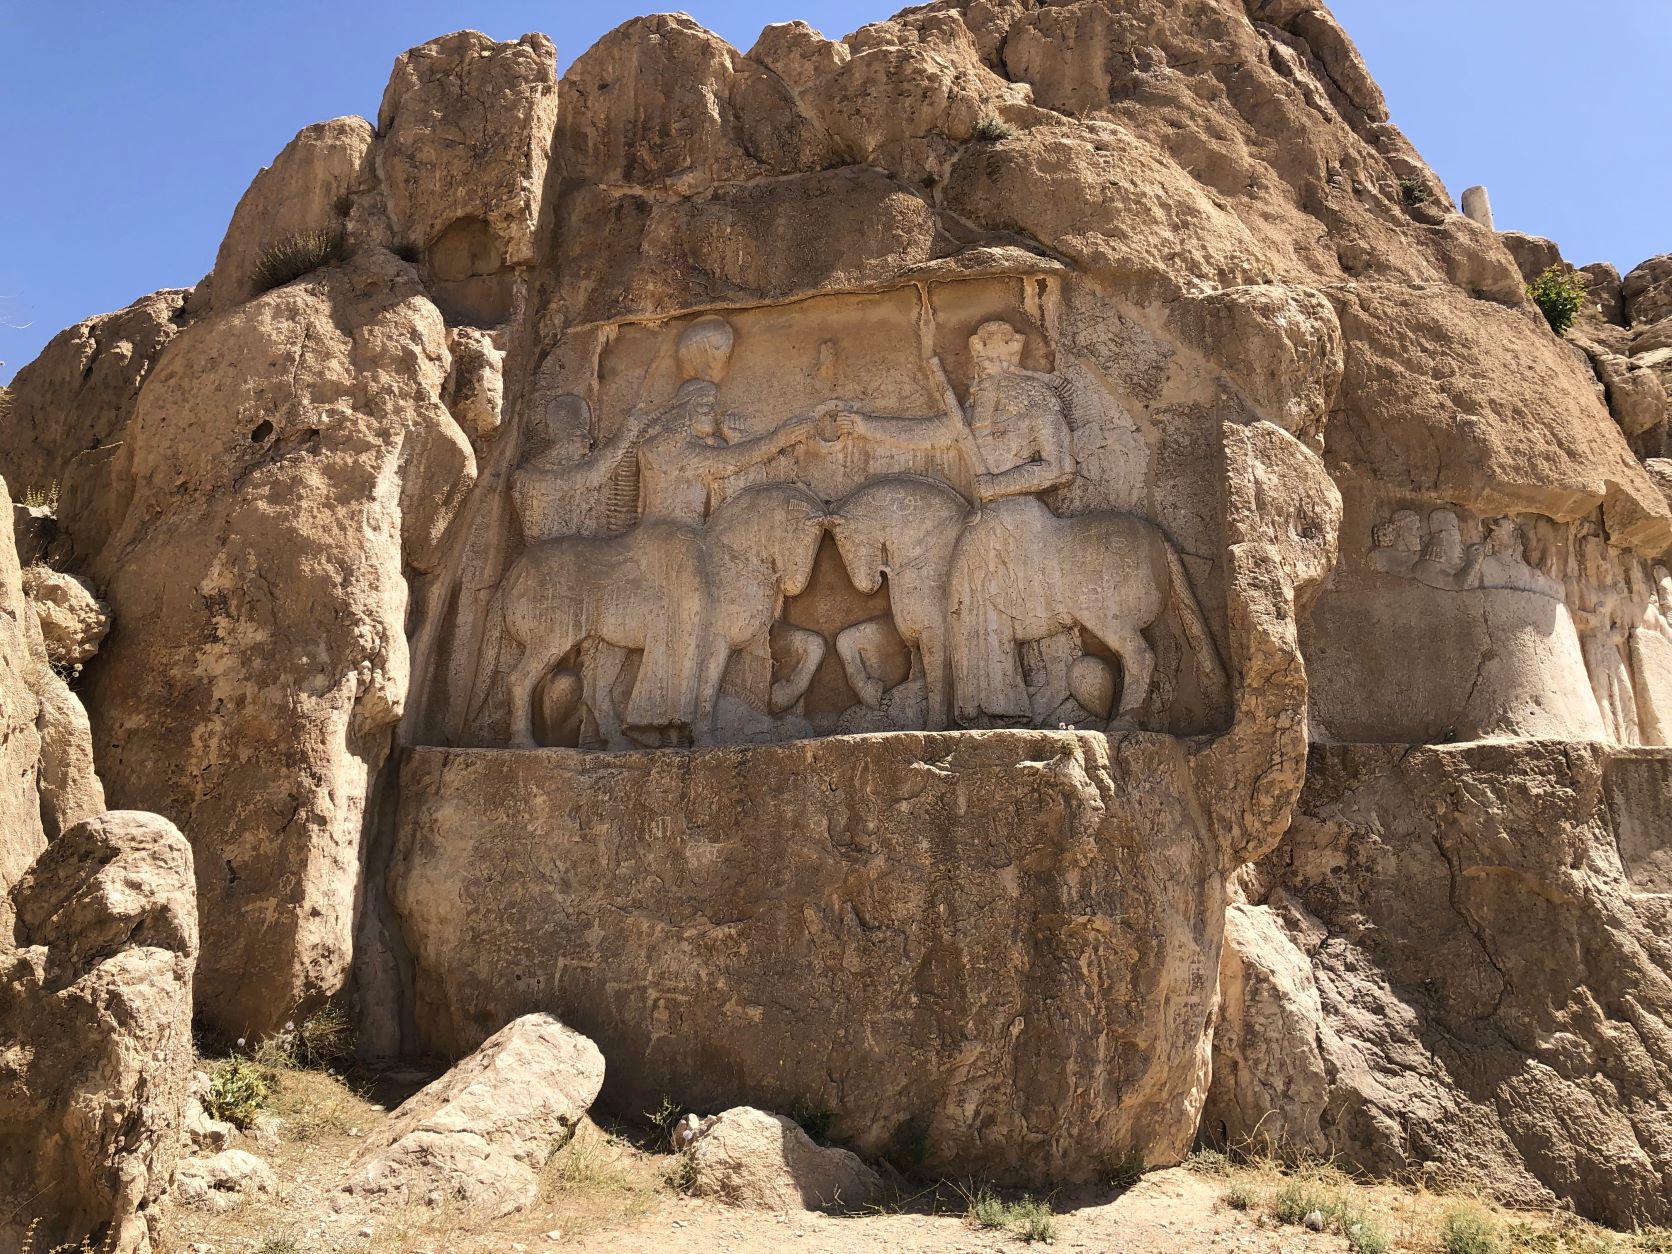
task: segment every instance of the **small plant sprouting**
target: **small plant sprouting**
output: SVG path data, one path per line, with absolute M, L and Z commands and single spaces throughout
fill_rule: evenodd
M 1541 311 L 1552 329 L 1559 336 L 1564 335 L 1572 326 L 1588 295 L 1584 282 L 1576 272 L 1567 271 L 1561 265 L 1552 265 L 1526 286 L 1528 294 Z
M 244 1130 L 251 1127 L 260 1111 L 267 1105 L 273 1090 L 272 1077 L 267 1069 L 251 1059 L 235 1057 L 225 1059 L 215 1065 L 210 1074 L 208 1114 Z
M 1401 177 L 1399 181 L 1400 200 L 1405 206 L 1415 206 L 1429 203 L 1433 198 L 1433 192 L 1426 180 L 1418 175 L 1410 174 Z
M 976 124 L 972 132 L 972 137 L 975 141 L 994 143 L 1009 139 L 1015 136 L 1016 132 L 1015 128 L 995 115 L 989 114 L 981 117 Z
M 1495 1222 L 1483 1211 L 1470 1207 L 1464 1207 L 1452 1211 L 1446 1217 L 1442 1230 L 1442 1244 L 1445 1254 L 1503 1254 L 1503 1242 Z
M 341 258 L 344 246 L 344 235 L 340 228 L 306 230 L 294 233 L 262 250 L 256 259 L 252 277 L 258 295 L 292 282 Z
M 967 1203 L 965 1221 L 976 1227 L 991 1230 L 1010 1229 L 1025 1242 L 1052 1242 L 1057 1234 L 1056 1220 L 1049 1203 L 1026 1194 L 1016 1203 L 1005 1202 L 984 1185 L 972 1193 L 966 1193 Z
M 1009 1206 L 983 1185 L 969 1200 L 965 1217 L 967 1221 L 976 1227 L 984 1229 L 1002 1229 L 1009 1220 Z
M 656 1110 L 643 1112 L 643 1116 L 655 1130 L 658 1149 L 664 1152 L 677 1149 L 673 1141 L 674 1132 L 681 1118 L 680 1108 L 672 1101 L 671 1097 L 664 1095 Z
M 30 485 L 24 491 L 23 504 L 30 509 L 44 509 L 50 512 L 56 512 L 60 498 L 60 488 L 56 480 L 43 487 Z
M 1385 1229 L 1375 1220 L 1361 1216 L 1344 1218 L 1343 1227 L 1351 1254 L 1387 1254 L 1391 1247 L 1391 1241 Z
M 1240 1211 L 1254 1210 L 1259 1204 L 1259 1194 L 1253 1187 L 1246 1184 L 1238 1183 L 1230 1185 L 1223 1197 L 1224 1204 L 1230 1209 Z
M 828 1143 L 829 1133 L 834 1117 L 830 1109 L 803 1099 L 798 1099 L 789 1108 L 789 1118 L 793 1121 L 814 1141 L 822 1145 Z

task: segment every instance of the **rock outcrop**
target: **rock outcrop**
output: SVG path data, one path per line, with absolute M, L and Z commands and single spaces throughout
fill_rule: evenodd
M 225 1214 L 260 1196 L 276 1194 L 278 1187 L 277 1176 L 262 1159 L 244 1150 L 234 1148 L 221 1150 L 211 1156 L 182 1159 L 177 1167 L 174 1197 L 180 1205 L 217 1214 Z
M 1203 1123 L 1230 1138 L 1260 1127 L 1380 1172 L 1433 1163 L 1620 1219 L 1664 1218 L 1669 992 L 1656 930 L 1658 786 L 1608 787 L 1672 759 L 1672 467 L 1663 459 L 1672 351 L 1672 266 L 1583 272 L 1595 305 L 1560 339 L 1525 292 L 1560 250 L 1465 217 L 1399 131 L 1348 35 L 1315 0 L 935 0 L 836 41 L 790 22 L 742 53 L 682 14 L 628 21 L 557 76 L 550 41 L 449 34 L 400 57 L 377 116 L 309 126 L 250 185 L 207 280 L 70 329 L 16 379 L 0 468 L 25 485 L 62 484 L 54 534 L 25 541 L 86 581 L 118 623 L 82 679 L 105 788 L 175 819 L 194 847 L 204 949 L 198 1013 L 225 1035 L 257 1035 L 328 997 L 348 995 L 370 1052 L 471 1051 L 521 1013 L 550 1012 L 600 1042 L 612 1061 L 604 1099 L 635 1113 L 671 1091 L 699 1106 L 823 1104 L 844 1142 L 935 1170 L 1048 1186 L 1093 1176 L 1105 1160 L 1176 1161 Z M 66 782 L 2 802 L 0 872 L 15 872 L 98 799 Z M 24 780 L 51 739 L 19 614 L 4 765 Z M 440 1089 L 365 1166 L 364 1183 L 404 1180 L 453 1100 Z M 525 1155 L 486 1149 L 446 1170 L 503 1206 L 526 1194 Z M 1570 959 L 1565 981 L 1539 965 L 1553 936 Z
M 857 1210 L 866 1206 L 882 1192 L 882 1179 L 852 1153 L 839 1147 L 820 1147 L 793 1120 L 752 1108 L 739 1106 L 701 1121 L 685 1152 L 690 1156 L 693 1195 L 715 1198 L 735 1206 L 783 1213 L 809 1209 Z
M 366 1202 L 420 1203 L 433 1196 L 459 1201 L 492 1218 L 525 1208 L 539 1195 L 538 1168 L 568 1139 L 597 1096 L 605 1076 L 604 1058 L 592 1042 L 546 1014 L 531 1014 L 514 1019 L 444 1075 L 403 1103 L 356 1157 L 342 1192 Z
M 173 824 L 148 813 L 114 811 L 79 824 L 55 838 L 11 891 L 3 913 L 11 922 L 0 944 L 0 1191 L 6 1198 L 0 1229 L 17 1236 L 37 1218 L 39 1249 L 88 1237 L 122 1254 L 148 1251 L 160 1233 L 160 1204 L 173 1176 L 192 1067 L 191 978 L 198 947 L 190 848 Z
M 1284 845 L 1249 875 L 1250 904 L 1234 909 L 1222 986 L 1226 1001 L 1205 1132 L 1234 1142 L 1267 1136 L 1375 1173 L 1426 1173 L 1495 1189 L 1527 1202 L 1549 1203 L 1552 1194 L 1616 1225 L 1665 1224 L 1672 1215 L 1672 1120 L 1667 1073 L 1672 966 L 1667 929 L 1671 865 L 1672 765 L 1664 755 L 1537 742 L 1434 747 L 1336 746 L 1313 749 L 1300 816 Z

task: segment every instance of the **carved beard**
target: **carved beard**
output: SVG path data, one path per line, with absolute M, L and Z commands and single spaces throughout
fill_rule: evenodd
M 972 388 L 970 406 L 970 425 L 975 431 L 996 425 L 1005 425 L 1011 420 L 1021 418 L 1037 406 L 1048 403 L 1043 386 L 1035 379 L 1013 369 L 978 377 Z

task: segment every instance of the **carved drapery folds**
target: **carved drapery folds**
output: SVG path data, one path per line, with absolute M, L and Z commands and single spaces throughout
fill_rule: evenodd
M 1472 594 L 1498 623 L 1532 622 L 1558 663 L 1544 681 L 1547 689 L 1556 690 L 1580 734 L 1625 745 L 1666 745 L 1672 735 L 1672 578 L 1664 565 L 1610 545 L 1601 524 L 1591 519 L 1565 524 L 1540 515 L 1483 515 L 1447 507 L 1423 511 L 1401 506 L 1372 527 L 1367 562 L 1379 574 L 1412 580 L 1434 590 Z
M 478 743 L 622 748 L 786 740 L 827 733 L 1016 726 L 1139 728 L 1164 718 L 1186 667 L 1199 705 L 1223 708 L 1227 678 L 1185 565 L 1163 529 L 1135 513 L 1064 505 L 1080 468 L 1074 445 L 1088 402 L 1058 366 L 1040 308 L 965 311 L 955 332 L 940 330 L 928 290 L 915 292 L 918 350 L 907 363 L 895 349 L 875 370 L 914 373 L 915 379 L 870 381 L 864 360 L 844 361 L 841 337 L 818 339 L 811 378 L 773 379 L 770 361 L 780 339 L 799 349 L 806 321 L 790 320 L 754 351 L 744 387 L 727 385 L 748 335 L 717 314 L 631 331 L 643 374 L 635 396 L 610 354 L 619 329 L 606 333 L 590 368 L 537 394 L 509 489 L 522 546 L 499 585 L 471 702 L 468 736 Z M 1158 668 L 1157 635 L 1169 636 Z

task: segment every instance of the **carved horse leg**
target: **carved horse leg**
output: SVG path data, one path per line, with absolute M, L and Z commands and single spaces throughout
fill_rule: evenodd
M 533 726 L 533 701 L 536 688 L 547 673 L 554 668 L 573 644 L 573 640 L 563 635 L 554 634 L 525 643 L 522 656 L 507 678 L 510 701 L 510 744 L 512 748 L 529 749 L 537 747 Z
M 614 689 L 627 659 L 627 650 L 595 638 L 591 644 L 589 663 L 584 669 L 587 704 L 591 711 L 604 745 L 609 750 L 623 750 L 631 747 L 622 730 L 619 711 L 615 703 Z
M 1155 666 L 1155 655 L 1136 624 L 1120 620 L 1118 616 L 1111 616 L 1101 621 L 1082 621 L 1082 625 L 1118 656 L 1122 669 L 1120 703 L 1109 726 L 1110 731 L 1138 728 L 1137 716 L 1148 697 Z
M 716 742 L 716 717 L 720 691 L 726 669 L 733 651 L 729 642 L 720 633 L 714 632 L 711 640 L 704 644 L 705 653 L 698 660 L 700 685 L 696 722 L 692 729 L 692 740 L 698 746 L 710 745 Z
M 929 731 L 944 731 L 948 724 L 948 660 L 945 642 L 935 630 L 921 632 L 917 644 L 925 681 L 925 728 Z

